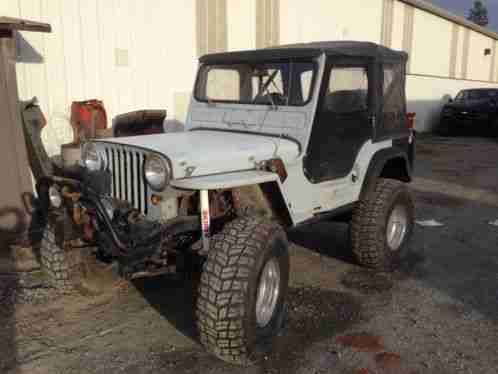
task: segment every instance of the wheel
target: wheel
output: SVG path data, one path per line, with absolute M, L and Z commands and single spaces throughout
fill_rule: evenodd
M 359 201 L 353 212 L 353 216 L 351 224 L 351 241 L 353 252 L 359 264 L 371 268 L 383 270 L 393 270 L 406 251 L 413 233 L 414 221 L 414 206 L 412 198 L 404 183 L 394 180 L 380 178 L 372 191 Z
M 491 137 L 498 137 L 498 117 L 492 119 L 488 125 L 488 128 L 485 135 Z
M 281 328 L 285 313 L 285 302 L 288 290 L 289 270 L 288 244 L 285 232 L 278 224 L 259 218 L 238 218 L 226 225 L 222 231 L 211 239 L 211 248 L 203 268 L 199 288 L 196 314 L 200 340 L 207 350 L 223 360 L 234 364 L 249 365 L 257 361 L 258 354 L 264 353 L 271 348 L 272 338 L 276 336 Z
M 67 289 L 71 288 L 72 283 L 70 282 L 69 267 L 67 263 L 64 249 L 57 243 L 54 227 L 49 222 L 44 229 L 42 238 L 40 244 L 40 260 L 42 268 L 49 276 L 54 287 L 63 289 Z

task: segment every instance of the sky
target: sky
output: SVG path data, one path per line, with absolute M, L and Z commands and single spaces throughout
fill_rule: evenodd
M 472 8 L 474 0 L 428 0 L 431 2 L 440 7 L 448 10 L 458 15 L 466 17 L 470 8 Z M 498 0 L 482 0 L 488 9 L 488 16 L 490 23 L 488 27 L 498 32 Z

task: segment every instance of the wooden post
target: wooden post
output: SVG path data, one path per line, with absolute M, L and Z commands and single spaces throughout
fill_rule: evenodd
M 50 25 L 4 17 L 0 17 L 0 244 L 23 232 L 29 224 L 23 201 L 23 194 L 32 193 L 33 189 L 21 117 L 17 82 L 16 65 L 16 49 L 15 30 L 50 32 Z
M 22 194 L 33 192 L 20 112 L 15 61 L 16 46 L 14 37 L 0 36 L 0 174 L 0 222 L 1 232 L 5 235 L 17 233 L 24 230 L 27 223 L 27 218 L 22 201 Z

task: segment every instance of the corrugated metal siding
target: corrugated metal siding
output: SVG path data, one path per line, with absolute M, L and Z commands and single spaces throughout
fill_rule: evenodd
M 226 0 L 196 0 L 196 13 L 197 21 L 196 25 L 197 39 L 197 54 L 199 57 L 208 53 L 227 51 L 227 7 Z
M 159 0 L 140 1 L 136 0 L 2 0 L 0 4 L 0 15 L 18 17 L 50 23 L 54 28 L 51 34 L 19 33 L 18 66 L 18 82 L 21 99 L 26 99 L 37 96 L 49 122 L 43 136 L 50 154 L 58 153 L 60 144 L 71 141 L 72 133 L 68 123 L 71 101 L 99 98 L 104 101 L 110 119 L 117 114 L 132 110 L 148 108 L 167 109 L 169 118 L 175 117 L 175 96 L 183 95 L 191 90 L 196 70 L 195 0 L 183 0 L 179 6 L 172 6 L 171 2 Z
M 278 45 L 280 41 L 280 0 L 256 0 L 256 48 L 263 48 Z
M 488 86 L 486 81 L 498 77 L 498 54 L 484 55 L 484 48 L 495 49 L 493 34 L 479 32 L 460 25 L 457 33 L 451 17 L 442 17 L 414 0 L 351 0 L 347 2 L 315 1 L 312 6 L 302 0 L 246 0 L 242 3 L 234 0 L 183 0 L 179 2 L 160 0 L 1 0 L 0 15 L 28 18 L 52 24 L 53 34 L 21 33 L 19 38 L 18 81 L 21 98 L 38 97 L 50 123 L 43 136 L 51 154 L 59 152 L 59 145 L 73 138 L 68 124 L 70 103 L 74 100 L 97 98 L 103 99 L 110 118 L 119 113 L 142 108 L 167 108 L 170 118 L 184 119 L 194 79 L 198 55 L 206 52 L 267 46 L 273 44 L 338 39 L 369 40 L 411 51 L 411 71 L 421 83 L 412 85 L 410 96 L 421 112 L 427 111 L 421 103 L 427 102 L 438 108 L 446 94 L 454 94 L 458 86 Z M 417 90 L 428 86 L 426 78 L 447 86 L 440 98 L 433 92 Z M 469 80 L 453 82 L 452 78 Z
M 392 39 L 393 26 L 394 6 L 394 0 L 383 0 L 382 24 L 381 33 L 381 44 L 387 47 L 391 47 Z
M 31 179 L 29 173 L 26 169 L 28 162 L 27 152 L 24 146 L 24 138 L 22 128 L 18 126 L 20 120 L 20 113 L 16 111 L 18 90 L 15 75 L 15 65 L 12 63 L 15 57 L 14 44 L 12 38 L 0 38 L 0 164 L 0 169 L 2 173 L 2 191 L 0 207 L 0 227 L 7 230 L 12 229 L 14 234 L 25 229 L 24 225 L 27 218 L 21 196 L 24 192 L 32 192 Z

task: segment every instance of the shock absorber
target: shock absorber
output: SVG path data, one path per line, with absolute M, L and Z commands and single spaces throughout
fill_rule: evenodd
M 200 200 L 201 222 L 202 233 L 203 245 L 203 249 L 206 253 L 209 249 L 210 225 L 210 221 L 209 198 L 209 194 L 208 190 L 200 190 Z

